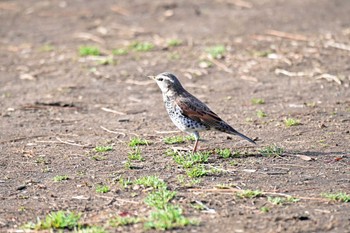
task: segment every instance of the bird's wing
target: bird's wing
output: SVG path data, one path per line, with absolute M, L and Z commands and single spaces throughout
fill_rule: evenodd
M 212 111 L 203 103 L 199 100 L 193 96 L 191 94 L 190 98 L 185 98 L 180 96 L 175 99 L 175 103 L 181 110 L 183 115 L 187 116 L 193 120 L 200 122 L 210 127 L 216 127 L 220 125 L 219 122 L 222 122 L 222 119 L 216 114 Z
M 199 100 L 193 96 L 189 94 L 186 98 L 179 96 L 175 99 L 174 104 L 181 109 L 183 115 L 186 116 L 207 126 L 214 129 L 231 134 L 237 135 L 252 143 L 256 144 L 253 140 L 235 130 L 212 111 L 203 103 Z

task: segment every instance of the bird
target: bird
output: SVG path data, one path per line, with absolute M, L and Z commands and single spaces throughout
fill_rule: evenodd
M 205 104 L 187 91 L 184 88 L 176 76 L 169 72 L 164 72 L 154 76 L 147 76 L 154 80 L 158 85 L 162 93 L 164 104 L 170 118 L 175 125 L 182 131 L 193 135 L 195 139 L 195 143 L 191 153 L 197 152 L 198 142 L 200 138 L 199 132 L 204 131 L 214 130 L 233 135 L 236 135 L 256 145 L 255 141 L 239 132 L 233 128 L 215 113 Z

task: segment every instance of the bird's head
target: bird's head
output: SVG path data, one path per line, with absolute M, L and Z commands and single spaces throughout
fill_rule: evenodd
M 178 93 L 184 90 L 181 84 L 177 78 L 174 74 L 168 72 L 164 72 L 164 73 L 159 74 L 156 76 L 147 76 L 150 78 L 154 80 L 155 80 L 164 95 L 170 91 L 176 93 Z

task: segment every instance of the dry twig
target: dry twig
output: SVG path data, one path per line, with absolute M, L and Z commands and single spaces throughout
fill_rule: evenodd
M 290 33 L 274 30 L 268 30 L 264 33 L 268 35 L 269 35 L 286 39 L 301 41 L 309 41 L 309 39 L 303 35 Z
M 100 109 L 107 112 L 109 112 L 121 115 L 128 115 L 126 113 L 122 112 L 121 112 L 107 108 L 103 107 Z
M 66 141 L 64 141 L 58 137 L 55 138 L 60 142 L 64 144 L 66 144 L 74 146 L 85 147 L 89 145 L 83 145 L 79 144 Z
M 124 137 L 126 136 L 126 134 L 122 132 L 113 131 L 106 128 L 102 126 L 100 126 L 100 128 L 110 133 L 121 135 Z

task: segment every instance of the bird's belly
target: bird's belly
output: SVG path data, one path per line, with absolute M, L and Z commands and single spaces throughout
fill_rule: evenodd
M 203 124 L 202 123 L 191 119 L 183 115 L 182 114 L 180 111 L 175 111 L 177 110 L 171 111 L 172 110 L 168 111 L 170 117 L 172 121 L 181 131 L 188 132 L 190 133 L 191 132 L 199 131 L 208 130 L 208 127 Z

